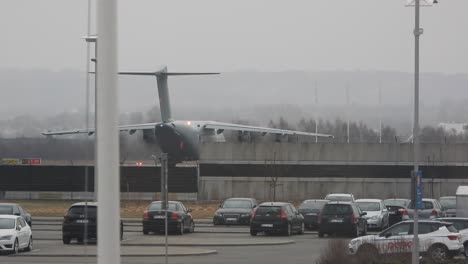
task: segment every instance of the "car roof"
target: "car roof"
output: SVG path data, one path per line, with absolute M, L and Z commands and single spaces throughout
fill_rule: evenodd
M 12 206 L 18 206 L 18 204 L 14 203 L 0 203 L 0 205 L 5 206 L 3 205 Z
M 0 218 L 4 218 L 15 219 L 21 216 L 13 215 L 6 215 L 2 214 L 1 213 Z
M 446 221 L 430 220 L 418 220 L 418 223 L 440 223 L 446 225 L 451 225 L 452 223 Z M 406 221 L 402 221 L 399 223 L 414 223 L 414 220 L 404 220 Z
M 304 200 L 302 203 L 317 202 L 328 202 L 331 200 L 321 199 L 306 199 L 308 200 Z
M 441 218 L 437 218 L 434 220 L 441 221 L 446 221 L 450 222 L 450 220 L 464 220 L 468 221 L 468 218 L 460 217 L 439 217 Z
M 456 199 L 456 196 L 442 196 L 444 197 L 440 197 L 439 200 L 444 199 Z
M 389 200 L 393 200 L 406 201 L 410 201 L 410 199 L 402 198 L 387 198 L 389 199 L 384 199 L 384 201 Z
M 73 204 L 69 207 L 78 206 L 93 206 L 97 207 L 98 203 L 97 205 L 97 202 L 78 202 Z
M 359 202 L 379 202 L 379 203 L 383 201 L 380 199 L 358 199 L 354 202 L 358 203 Z
M 226 201 L 229 200 L 246 200 L 250 201 L 255 199 L 251 198 L 245 198 L 239 197 L 241 198 L 230 198 L 226 199 Z
M 291 203 L 281 202 L 265 202 L 259 205 L 260 206 L 281 206 L 286 205 Z
M 325 205 L 332 204 L 348 204 L 350 205 L 355 203 L 351 201 L 332 201 L 330 202 L 329 202 Z
M 168 203 L 182 203 L 179 201 L 168 201 Z M 153 201 L 150 203 L 162 203 L 162 201 Z
M 353 196 L 353 194 L 345 193 L 332 193 L 325 195 L 328 196 L 344 196 L 348 197 Z

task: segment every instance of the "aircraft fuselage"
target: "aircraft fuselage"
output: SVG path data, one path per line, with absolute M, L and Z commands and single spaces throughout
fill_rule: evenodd
M 160 123 L 155 126 L 155 135 L 162 151 L 163 152 L 168 153 L 170 159 L 174 162 L 193 160 L 198 160 L 200 156 L 199 134 L 200 128 L 188 121 L 174 121 L 172 122 Z

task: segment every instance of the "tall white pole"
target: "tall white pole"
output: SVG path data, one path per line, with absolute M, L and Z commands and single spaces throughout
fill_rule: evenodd
M 99 0 L 97 3 L 97 34 L 99 37 L 98 51 L 99 55 L 99 62 L 97 65 L 97 72 L 99 72 L 97 96 L 97 120 L 96 135 L 97 157 L 98 197 L 99 204 L 98 209 L 98 235 L 97 258 L 98 263 L 103 264 L 107 264 L 111 263 L 116 264 L 121 262 L 120 255 L 120 186 L 119 163 L 118 120 L 118 109 L 117 60 L 117 0 Z
M 381 145 L 382 141 L 382 109 L 381 102 L 382 104 L 381 93 L 381 87 L 379 84 L 379 93 L 378 97 L 379 111 L 379 142 Z
M 350 135 L 349 124 L 350 126 L 349 115 L 350 108 L 349 105 L 350 107 L 349 98 L 349 88 L 347 84 L 346 89 L 346 94 L 347 110 L 346 116 L 347 118 L 347 143 L 350 143 Z
M 316 80 L 315 82 L 315 102 L 316 108 L 318 111 L 318 85 Z M 316 113 L 315 128 L 315 133 L 318 134 L 318 113 Z M 318 143 L 318 136 L 315 137 L 315 142 Z
M 418 158 L 419 160 L 419 37 L 422 33 L 420 27 L 420 0 L 415 0 L 415 26 L 414 30 L 415 42 L 415 54 L 414 83 L 414 115 L 413 134 L 413 138 L 414 142 L 413 147 L 414 173 L 415 175 L 419 169 Z M 419 263 L 419 248 L 418 225 L 418 209 L 416 203 L 416 194 L 413 198 L 414 212 L 413 241 L 412 260 L 412 264 L 416 264 Z M 416 179 L 416 177 L 412 177 L 412 181 Z M 412 193 L 416 193 L 416 190 L 412 190 Z M 414 187 L 415 183 L 410 185 Z

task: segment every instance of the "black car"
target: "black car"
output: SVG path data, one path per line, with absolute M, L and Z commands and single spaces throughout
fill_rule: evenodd
M 219 207 L 220 207 L 215 213 L 213 219 L 213 225 L 226 224 L 228 225 L 233 224 L 240 224 L 249 225 L 253 209 L 258 206 L 257 200 L 250 198 L 231 198 L 224 201 Z
M 254 210 L 250 226 L 250 233 L 252 236 L 256 236 L 258 232 L 264 232 L 268 234 L 273 233 L 280 233 L 288 236 L 294 233 L 303 234 L 304 232 L 304 218 L 296 209 L 292 204 L 280 202 L 266 202 L 261 204 Z
M 24 210 L 20 205 L 12 203 L 0 203 L 0 214 L 9 215 L 13 215 L 22 216 L 30 227 L 32 227 L 32 220 L 31 215 Z
M 388 199 L 384 200 L 384 203 L 389 213 L 389 226 L 391 226 L 395 224 L 404 220 L 408 220 L 409 219 L 408 214 L 407 207 L 411 200 L 407 199 L 400 199 L 394 198 L 392 199 Z
M 344 233 L 352 235 L 353 237 L 357 237 L 360 235 L 366 235 L 367 231 L 367 221 L 363 216 L 367 214 L 361 211 L 359 207 L 353 202 L 335 201 L 337 202 L 330 202 L 324 205 L 319 218 L 319 227 L 318 236 L 322 238 L 325 234 L 329 235 L 334 234 Z
M 169 201 L 168 204 L 167 212 L 168 232 L 174 232 L 181 235 L 186 232 L 190 233 L 194 232 L 195 226 L 193 218 L 190 213 L 192 210 L 185 207 L 182 202 L 174 201 Z M 165 233 L 165 210 L 162 209 L 162 201 L 155 201 L 150 203 L 150 204 L 144 212 L 142 221 L 143 227 L 143 234 L 149 234 L 149 232 L 154 232 Z
M 62 240 L 64 244 L 69 244 L 72 239 L 76 239 L 78 243 L 83 243 L 86 237 L 89 241 L 93 241 L 97 240 L 97 202 L 80 202 L 72 205 L 68 209 L 63 221 L 62 226 Z M 124 222 L 120 221 L 120 238 L 122 241 L 123 235 L 123 223 Z M 87 235 L 85 238 L 85 229 L 87 231 Z
M 318 227 L 318 223 L 317 219 L 319 214 L 323 207 L 330 200 L 304 200 L 300 205 L 298 209 L 299 213 L 303 214 L 305 227 L 309 229 L 317 228 Z

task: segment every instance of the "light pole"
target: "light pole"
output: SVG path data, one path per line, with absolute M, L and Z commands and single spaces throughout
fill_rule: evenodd
M 411 0 L 407 6 L 412 6 L 414 1 L 415 11 L 415 27 L 413 33 L 415 37 L 415 48 L 414 81 L 414 109 L 413 132 L 413 156 L 414 168 L 411 179 L 411 191 L 412 197 L 411 197 L 414 208 L 413 242 L 412 257 L 412 264 L 416 264 L 419 263 L 419 241 L 418 232 L 419 234 L 418 225 L 418 207 L 416 199 L 416 181 L 419 169 L 419 150 L 420 146 L 419 137 L 419 38 L 423 31 L 420 27 L 420 12 L 421 0 Z M 433 3 L 437 3 L 437 0 L 424 0 L 429 6 Z
M 94 123 L 95 132 L 96 134 L 97 122 L 97 53 L 98 49 L 97 40 L 97 36 L 95 35 L 89 35 L 91 36 L 86 36 L 82 38 L 89 44 L 90 43 L 94 43 L 95 52 L 94 57 L 95 58 L 90 60 L 95 63 L 95 108 L 94 106 L 95 114 L 95 125 Z M 97 168 L 97 164 L 95 161 L 94 187 L 94 200 L 97 201 L 97 190 L 98 186 L 97 173 L 96 174 Z M 95 145 L 95 157 L 97 157 L 96 146 L 96 142 Z M 87 98 L 89 98 L 89 91 L 87 91 Z M 88 71 L 87 75 L 89 76 L 90 73 Z M 86 110 L 89 111 L 89 109 Z

